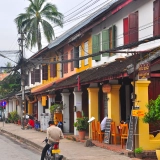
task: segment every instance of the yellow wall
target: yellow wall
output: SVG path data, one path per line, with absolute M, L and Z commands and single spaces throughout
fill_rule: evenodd
M 120 107 L 119 94 L 119 90 L 121 86 L 119 85 L 112 85 L 111 91 L 112 92 L 108 93 L 108 99 L 109 97 L 108 102 L 108 118 L 110 118 L 115 122 L 116 126 L 118 126 L 120 122 Z
M 87 40 L 88 42 L 88 53 L 91 54 L 92 54 L 92 41 L 91 34 L 87 33 L 89 34 L 84 34 L 86 35 L 82 37 L 80 41 L 76 43 L 76 46 L 81 46 L 81 56 L 84 56 L 85 55 L 84 48 L 84 44 Z M 76 73 L 79 72 L 80 72 L 92 67 L 92 58 L 90 58 L 92 57 L 88 58 L 88 65 L 83 65 L 85 64 L 84 61 L 84 60 L 79 61 L 80 64 L 81 62 L 81 67 L 76 69 Z

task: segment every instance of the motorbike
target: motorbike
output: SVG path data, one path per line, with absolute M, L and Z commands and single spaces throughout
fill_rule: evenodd
M 50 146 L 46 153 L 45 158 L 45 160 L 62 160 L 63 156 L 58 154 L 60 153 L 59 145 L 59 142 L 51 142 L 53 143 L 49 144 Z M 48 144 L 48 141 L 47 136 L 43 142 L 46 142 L 44 143 Z

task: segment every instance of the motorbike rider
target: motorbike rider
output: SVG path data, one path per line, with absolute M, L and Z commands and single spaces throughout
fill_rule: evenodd
M 48 123 L 49 127 L 47 129 L 47 138 L 49 141 L 48 145 L 47 143 L 46 146 L 43 148 L 41 156 L 41 160 L 44 160 L 46 153 L 50 146 L 49 144 L 53 142 L 59 142 L 59 140 L 64 138 L 62 131 L 60 128 L 54 125 L 54 121 L 49 121 Z M 59 155 L 59 160 L 62 160 L 63 156 L 61 155 Z

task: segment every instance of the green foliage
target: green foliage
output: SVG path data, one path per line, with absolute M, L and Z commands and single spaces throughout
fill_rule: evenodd
M 50 113 L 53 114 L 56 110 L 59 106 L 60 108 L 60 104 L 56 104 L 56 102 L 54 105 L 50 106 Z
M 0 97 L 1 99 L 5 97 L 7 95 L 13 92 L 16 92 L 20 90 L 21 88 L 21 77 L 19 72 L 17 71 L 15 72 L 12 74 L 11 74 L 4 79 L 0 82 Z
M 143 153 L 143 148 L 141 147 L 137 148 L 135 148 L 134 152 L 137 154 Z
M 17 122 L 20 118 L 20 116 L 16 113 L 18 112 L 14 111 L 12 113 L 11 111 L 8 117 L 8 120 L 11 122 Z
M 156 122 L 160 120 L 160 95 L 159 95 L 156 100 L 150 100 L 148 104 L 147 103 L 148 112 L 146 113 L 145 114 L 143 118 L 143 122 L 146 123 L 151 123 L 156 124 Z
M 87 130 L 89 124 L 88 121 L 88 117 L 80 117 L 82 118 L 77 118 L 75 123 L 74 124 L 74 128 L 75 126 L 78 131 L 83 131 Z
M 53 23 L 58 26 L 62 27 L 63 25 L 63 14 L 59 12 L 58 11 L 57 7 L 53 4 L 51 3 L 47 3 L 47 0 L 27 0 L 31 3 L 29 5 L 25 10 L 27 11 L 24 13 L 19 14 L 15 20 L 15 22 L 17 26 L 18 31 L 20 31 L 22 29 L 26 34 L 26 43 L 27 47 L 33 47 L 36 45 L 38 46 L 38 50 L 40 50 L 42 47 L 41 40 L 42 36 L 41 34 L 43 30 L 44 36 L 47 40 L 49 44 L 53 38 L 54 37 L 55 37 L 53 28 L 51 24 L 52 23 Z

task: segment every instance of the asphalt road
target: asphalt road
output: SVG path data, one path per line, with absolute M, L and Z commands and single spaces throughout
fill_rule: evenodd
M 15 141 L 14 141 L 11 139 L 2 135 L 0 135 L 0 160 L 23 160 L 21 159 L 26 160 L 40 160 L 40 153 L 34 149 L 30 147 L 25 144 Z

